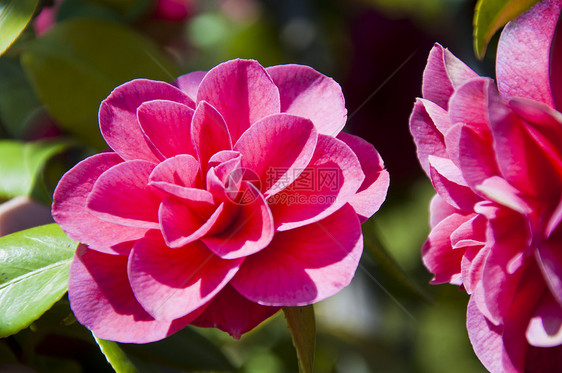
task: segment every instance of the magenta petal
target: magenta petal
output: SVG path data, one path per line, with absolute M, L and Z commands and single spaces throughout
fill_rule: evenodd
M 449 51 L 436 43 L 428 56 L 427 64 L 423 74 L 423 79 L 422 90 L 424 98 L 433 102 L 447 110 L 449 99 L 455 89 L 467 80 L 477 77 L 478 75 L 457 58 Z
M 198 105 L 193 118 L 191 129 L 191 138 L 193 142 L 193 146 L 200 162 L 203 176 L 206 174 L 207 164 L 210 158 L 215 154 L 224 150 L 232 150 L 232 145 L 229 132 L 225 122 L 220 113 L 205 101 L 201 101 Z
M 454 213 L 461 213 L 460 211 L 449 204 L 438 194 L 433 196 L 430 202 L 429 210 L 430 212 L 430 228 L 434 228 L 439 222 L 446 218 L 450 215 Z
M 211 301 L 202 314 L 190 324 L 201 327 L 212 327 L 217 328 L 230 334 L 233 338 L 238 339 L 245 333 L 251 330 L 276 313 L 281 308 L 275 307 L 262 306 L 248 300 L 242 296 L 228 283 Z
M 479 198 L 474 193 L 467 185 L 462 176 L 461 172 L 450 159 L 429 156 L 431 180 L 438 194 L 448 203 L 454 207 L 466 211 L 472 211 L 474 204 L 478 202 Z
M 190 73 L 182 75 L 175 80 L 172 84 L 179 88 L 182 91 L 190 98 L 195 102 L 197 98 L 197 92 L 200 84 L 207 72 L 205 71 L 195 71 Z
M 363 242 L 360 226 L 356 213 L 350 205 L 346 205 L 325 219 L 307 226 L 277 233 L 269 246 L 257 254 L 247 257 L 239 272 L 231 282 L 235 289 L 247 299 L 262 305 L 277 306 L 300 306 L 315 303 L 333 295 L 348 285 L 353 277 L 362 252 Z
M 486 242 L 487 221 L 483 216 L 478 214 L 473 216 L 472 218 L 459 226 L 451 235 L 451 242 L 454 249 L 470 246 L 483 246 Z
M 470 187 L 474 189 L 479 185 L 489 178 L 500 174 L 497 163 L 492 143 L 492 139 L 484 133 L 479 133 L 467 126 L 462 126 L 460 133 L 458 149 L 459 165 L 464 179 Z
M 280 65 L 267 68 L 266 70 L 278 87 L 281 101 L 281 111 L 310 119 L 314 124 L 319 134 L 335 137 L 344 127 L 347 117 L 344 98 L 340 85 L 332 79 L 307 66 L 291 64 L 292 65 Z
M 273 217 L 268 205 L 264 197 L 251 183 L 243 182 L 240 191 L 242 195 L 239 201 L 240 206 L 237 214 L 233 221 L 229 222 L 229 226 L 225 229 L 218 232 L 203 237 L 202 240 L 214 254 L 224 259 L 230 259 L 244 257 L 257 253 L 266 247 L 271 241 L 275 231 Z
M 138 109 L 137 114 L 138 120 L 143 132 L 147 138 L 147 141 L 157 156 L 161 159 L 169 158 L 179 154 L 195 154 L 191 144 L 190 131 L 191 121 L 194 110 L 186 105 L 171 101 L 163 100 L 154 100 L 143 103 Z
M 537 307 L 529 323 L 526 333 L 527 341 L 532 345 L 538 347 L 554 347 L 562 344 L 562 307 L 552 296 L 548 291 L 546 291 L 539 302 Z
M 122 160 L 116 153 L 101 153 L 88 158 L 76 165 L 61 178 L 54 193 L 52 211 L 53 218 L 72 239 L 88 244 L 93 249 L 111 254 L 122 252 L 116 245 L 142 237 L 147 229 L 128 227 L 118 225 L 102 220 L 91 214 L 87 208 L 87 200 L 99 176 L 112 167 L 121 164 Z
M 209 301 L 228 283 L 238 270 L 243 260 L 222 260 L 209 251 L 201 242 L 197 241 L 178 249 L 169 249 L 158 232 L 151 231 L 142 239 L 136 242 L 129 258 L 128 267 L 128 277 L 135 297 L 148 313 L 159 320 L 173 320 L 195 311 Z
M 480 133 L 490 133 L 487 108 L 488 106 L 488 94 L 490 87 L 494 87 L 493 82 L 490 78 L 480 78 L 480 77 L 468 81 L 458 88 L 453 94 L 450 99 L 448 108 L 451 124 L 462 123 Z
M 98 178 L 88 199 L 87 206 L 91 213 L 103 220 L 118 224 L 142 228 L 158 228 L 158 209 L 161 200 L 148 184 L 150 174 L 154 168 L 154 164 L 139 159 L 118 164 L 105 172 Z
M 191 107 L 195 106 L 194 102 L 181 91 L 168 83 L 143 79 L 138 79 L 126 83 L 114 89 L 112 93 L 102 102 L 99 112 L 100 129 L 108 145 L 125 160 L 141 159 L 151 161 L 158 161 L 157 157 L 152 151 L 146 141 L 137 119 L 137 108 L 144 102 L 154 100 L 166 100 L 178 102 Z
M 206 101 L 221 113 L 228 127 L 233 142 L 237 141 L 240 136 L 255 122 L 269 115 L 280 112 L 280 104 L 279 91 L 263 67 L 257 61 L 236 59 L 221 64 L 210 70 L 201 81 L 197 95 L 197 102 Z
M 324 218 L 337 210 L 353 198 L 365 179 L 360 163 L 353 151 L 342 141 L 325 135 L 319 135 L 315 152 L 308 166 L 292 184 L 268 200 L 278 231 L 286 230 L 309 224 Z M 375 204 L 383 201 L 375 200 Z
M 162 191 L 175 196 L 185 198 L 194 194 L 201 195 L 201 200 L 207 200 L 210 204 L 212 201 L 212 197 L 208 191 L 197 189 L 202 187 L 202 183 L 199 172 L 199 163 L 196 159 L 189 155 L 177 155 L 177 156 L 167 159 L 156 166 L 150 175 L 149 180 L 150 185 Z
M 527 12 L 508 23 L 502 32 L 498 46 L 496 68 L 496 73 L 499 91 L 504 98 L 515 97 L 524 97 L 533 99 L 554 107 L 550 84 L 549 74 L 550 48 L 554 32 L 560 12 L 561 2 L 548 0 L 540 2 Z
M 562 254 L 560 249 L 562 240 L 552 238 L 544 242 L 543 242 L 538 245 L 538 249 L 536 253 L 538 264 L 548 287 L 557 301 L 562 305 Z
M 485 262 L 489 253 L 491 245 L 479 246 L 475 245 L 467 248 L 463 256 L 461 264 L 461 275 L 463 287 L 464 287 L 468 294 L 473 294 L 481 283 L 482 275 L 484 268 Z
M 354 196 L 348 201 L 357 213 L 359 218 L 362 223 L 374 214 L 380 208 L 386 197 L 390 181 L 388 172 L 385 168 L 382 158 L 376 150 L 373 145 L 359 137 L 344 133 L 340 133 L 337 138 L 344 142 L 351 148 L 358 158 L 363 172 L 365 174 L 365 178 Z
M 451 235 L 460 226 L 473 218 L 475 214 L 464 215 L 464 214 L 455 213 L 440 221 L 431 231 L 426 242 L 422 248 L 422 258 L 425 265 L 430 272 L 434 274 L 434 278 L 430 282 L 434 284 L 450 282 L 456 282 L 460 279 L 461 269 L 460 264 L 464 251 L 453 249 L 451 239 Z
M 447 157 L 444 135 L 451 126 L 447 111 L 430 101 L 421 99 L 417 99 L 412 113 L 410 117 L 410 130 L 414 138 L 417 149 L 417 154 L 421 165 L 426 174 L 430 177 L 429 164 L 428 156 L 431 155 L 442 157 Z
M 467 310 L 467 328 L 469 337 L 475 353 L 484 366 L 492 373 L 501 373 L 506 372 L 503 367 L 502 361 L 503 349 L 503 344 L 501 336 L 502 328 L 494 325 L 488 321 L 484 315 L 479 310 L 473 297 L 470 298 Z
M 191 201 L 175 198 L 165 198 L 160 206 L 159 215 L 159 219 L 161 227 L 161 231 L 167 245 L 171 248 L 179 248 L 199 239 L 206 235 L 212 229 L 220 223 L 220 219 L 224 209 L 224 204 L 220 204 L 211 215 L 198 213 L 203 209 L 210 210 L 214 206 L 210 204 L 206 206 L 196 205 Z
M 287 114 L 277 114 L 265 118 L 256 123 L 247 131 L 243 135 L 233 148 L 242 154 L 242 167 L 252 170 L 262 183 L 261 189 L 266 198 L 280 191 L 292 183 L 306 167 L 312 158 L 316 146 L 318 135 L 311 120 Z
M 99 338 L 126 343 L 146 343 L 156 341 L 164 338 L 183 328 L 201 313 L 202 309 L 175 320 L 164 321 L 156 320 L 143 309 L 134 296 L 127 278 L 127 256 L 111 255 L 99 253 L 81 246 L 78 250 L 70 269 L 68 290 L 70 303 L 73 312 L 79 322 L 87 327 Z
M 558 19 L 555 29 L 551 45 L 549 65 L 551 94 L 552 94 L 556 110 L 562 110 L 562 89 L 560 88 L 562 83 L 562 26 L 559 25 L 560 21 Z M 557 2 L 558 8 L 561 3 Z M 557 11 L 560 12 L 560 7 Z M 552 19 L 548 20 L 552 22 Z

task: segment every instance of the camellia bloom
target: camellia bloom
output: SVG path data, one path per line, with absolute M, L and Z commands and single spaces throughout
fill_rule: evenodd
M 431 51 L 424 74 L 423 95 L 415 104 L 410 123 L 421 164 L 438 193 L 431 202 L 431 231 L 422 251 L 424 263 L 434 275 L 433 283 L 448 282 L 462 286 L 471 295 L 467 315 L 467 329 L 475 352 L 487 369 L 493 372 L 547 372 L 562 371 L 562 173 L 562 80 L 562 41 L 556 30 L 561 4 L 561 0 L 548 0 L 538 4 L 529 11 L 507 25 L 500 38 L 497 56 L 497 87 L 491 79 L 480 77 L 449 52 L 437 44 Z
M 69 299 L 77 319 L 102 339 L 140 343 L 160 340 L 188 324 L 219 328 L 238 338 L 283 307 L 309 305 L 331 296 L 349 284 L 357 267 L 363 246 L 360 223 L 376 212 L 385 198 L 389 179 L 382 160 L 372 145 L 357 137 L 340 132 L 347 118 L 341 89 L 335 81 L 306 66 L 287 65 L 264 68 L 254 60 L 233 60 L 221 64 L 207 72 L 195 72 L 180 77 L 174 84 L 141 79 L 120 85 L 102 102 L 99 113 L 101 131 L 112 151 L 95 155 L 81 162 L 63 176 L 56 189 L 52 211 L 54 219 L 71 238 L 81 242 L 70 270 Z

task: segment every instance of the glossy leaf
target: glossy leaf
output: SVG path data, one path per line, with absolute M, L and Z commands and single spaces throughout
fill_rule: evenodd
M 539 1 L 537 0 L 479 0 L 475 8 L 473 23 L 474 28 L 473 32 L 474 48 L 476 55 L 479 59 L 483 59 L 488 44 L 495 33 L 508 22 L 523 13 Z
M 0 0 L 0 56 L 4 53 L 18 37 L 26 27 L 33 15 L 38 2 L 38 0 Z
M 48 141 L 28 142 L 28 143 L 10 140 L 0 140 L 0 175 L 0 199 L 6 199 L 23 195 L 27 196 L 31 195 L 35 187 L 41 180 L 43 167 L 52 156 L 62 151 L 68 146 L 68 142 L 56 142 Z
M 284 307 L 283 310 L 297 354 L 300 373 L 312 373 L 314 364 L 315 346 L 316 333 L 315 318 L 313 305 L 309 305 L 302 307 Z
M 94 338 L 101 351 L 105 356 L 108 362 L 112 367 L 116 373 L 134 373 L 138 371 L 134 364 L 127 356 L 118 343 L 97 338 L 94 334 Z
M 0 238 L 0 257 L 2 261 L 0 272 L 0 338 L 11 335 L 28 326 L 46 311 L 66 293 L 69 269 L 76 247 L 77 243 L 69 239 L 57 224 L 49 224 L 8 235 Z
M 73 134 L 85 143 L 100 148 L 106 147 L 99 131 L 97 116 L 100 103 L 115 87 L 127 81 L 137 78 L 171 81 L 178 75 L 174 67 L 152 42 L 122 25 L 94 19 L 77 19 L 59 24 L 50 32 L 29 44 L 22 56 L 22 63 L 35 91 L 50 113 L 60 124 L 63 129 Z

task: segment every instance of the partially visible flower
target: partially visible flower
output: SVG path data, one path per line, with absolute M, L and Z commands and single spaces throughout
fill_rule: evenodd
M 378 210 L 385 198 L 389 180 L 382 160 L 372 145 L 357 137 L 340 132 L 347 118 L 341 89 L 335 81 L 304 65 L 286 65 L 264 68 L 254 60 L 233 60 L 221 64 L 207 72 L 195 72 L 182 76 L 173 84 L 142 79 L 119 85 L 101 105 L 99 113 L 101 132 L 113 151 L 97 154 L 79 163 L 60 180 L 54 195 L 53 216 L 70 238 L 82 242 L 70 270 L 69 299 L 76 318 L 102 339 L 141 343 L 162 339 L 189 324 L 221 328 L 237 338 L 277 312 L 280 307 L 309 305 L 331 296 L 349 284 L 354 275 L 363 247 L 360 224 Z
M 468 307 L 467 328 L 475 352 L 487 369 L 493 372 L 549 372 L 562 371 L 562 191 L 562 131 L 560 63 L 562 43 L 556 31 L 561 5 L 561 0 L 548 0 L 540 3 L 505 27 L 499 42 L 497 57 L 497 87 L 491 79 L 480 77 L 449 52 L 437 44 L 431 52 L 424 75 L 423 98 L 416 102 L 410 121 L 411 130 L 417 146 L 419 161 L 438 193 L 431 202 L 431 232 L 422 252 L 424 263 L 434 275 L 433 283 L 448 282 L 462 286 L 471 296 Z

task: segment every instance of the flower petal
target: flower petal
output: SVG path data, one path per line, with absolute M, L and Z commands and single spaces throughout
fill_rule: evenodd
M 226 332 L 236 339 L 240 339 L 241 335 L 253 329 L 281 309 L 276 307 L 263 306 L 248 300 L 242 296 L 228 283 L 210 302 L 203 313 L 195 320 L 190 324 L 201 327 L 214 327 Z
M 186 105 L 171 101 L 163 100 L 153 100 L 145 102 L 137 108 L 137 114 L 138 121 L 150 147 L 157 156 L 162 160 L 172 157 L 179 154 L 187 154 L 194 155 L 194 151 L 191 144 L 190 131 L 191 122 L 194 110 Z
M 325 135 L 319 135 L 315 152 L 307 168 L 301 173 L 297 179 L 286 188 L 269 199 L 268 203 L 272 211 L 278 231 L 291 229 L 318 221 L 336 211 L 353 198 L 365 178 L 359 161 L 354 153 L 344 142 Z
M 558 302 L 553 297 L 550 292 L 546 291 L 539 302 L 537 307 L 529 323 L 526 333 L 527 341 L 532 345 L 538 347 L 554 347 L 562 344 L 562 308 Z
M 151 188 L 148 184 L 149 176 L 155 165 L 149 162 L 140 160 L 135 160 L 121 163 L 104 172 L 96 181 L 88 198 L 87 207 L 92 214 L 106 221 L 118 224 L 141 228 L 158 228 L 158 209 L 161 199 Z
M 190 73 L 182 75 L 175 80 L 172 84 L 177 87 L 195 102 L 197 98 L 197 93 L 200 84 L 203 79 L 207 73 L 206 71 L 195 71 Z
M 478 133 L 490 133 L 488 115 L 488 94 L 490 89 L 494 89 L 493 81 L 489 78 L 479 77 L 468 81 L 455 90 L 450 99 L 448 108 L 451 124 L 462 123 L 469 127 L 474 129 Z
M 149 177 L 149 185 L 169 194 L 179 197 L 193 196 L 194 191 L 203 186 L 199 172 L 199 163 L 192 155 L 182 154 L 167 159 L 156 166 Z M 200 189 L 201 194 L 210 194 Z
M 215 154 L 221 151 L 232 149 L 232 144 L 226 123 L 219 112 L 205 101 L 200 101 L 195 112 L 191 126 L 191 138 L 193 142 L 193 146 L 200 162 L 202 175 L 206 175 L 207 165 L 210 158 Z
M 151 161 L 158 161 L 157 157 L 152 151 L 146 141 L 137 119 L 137 109 L 143 102 L 160 99 L 178 102 L 191 107 L 195 106 L 194 102 L 181 91 L 168 83 L 143 79 L 137 79 L 126 83 L 114 89 L 112 93 L 102 102 L 99 112 L 100 129 L 105 140 L 112 149 L 125 160 L 141 159 Z
M 556 300 L 562 305 L 562 254 L 560 251 L 562 241 L 559 237 L 561 233 L 558 233 L 556 238 L 552 236 L 550 240 L 542 242 L 538 245 L 538 249 L 536 253 L 537 261 L 546 283 Z
M 434 274 L 434 278 L 430 282 L 434 284 L 452 282 L 457 283 L 460 278 L 461 270 L 460 265 L 464 250 L 453 249 L 451 239 L 451 235 L 463 224 L 473 218 L 476 214 L 468 214 L 454 213 L 439 222 L 431 231 L 427 239 L 422 248 L 422 258 L 425 265 L 430 272 Z
M 310 119 L 314 124 L 319 134 L 335 137 L 344 127 L 347 117 L 344 98 L 341 88 L 337 82 L 308 66 L 290 64 L 270 67 L 266 69 L 279 90 L 281 102 L 281 111 Z
M 286 114 L 277 114 L 265 118 L 256 123 L 247 131 L 243 135 L 233 148 L 242 154 L 241 163 L 242 167 L 252 170 L 261 182 L 261 190 L 266 198 L 278 192 L 288 186 L 296 179 L 309 163 L 313 155 L 317 142 L 318 135 L 311 121 L 307 119 Z
M 93 249 L 110 254 L 122 253 L 119 244 L 140 238 L 145 235 L 146 229 L 129 227 L 104 221 L 91 214 L 87 208 L 87 200 L 97 179 L 108 169 L 121 163 L 122 159 L 116 154 L 111 152 L 97 154 L 82 161 L 75 166 L 61 178 L 54 193 L 52 211 L 53 217 L 71 239 L 85 243 Z
M 554 107 L 549 78 L 549 67 L 551 43 L 560 11 L 561 3 L 557 1 L 542 1 L 528 11 L 507 24 L 501 35 L 498 46 L 496 66 L 496 74 L 499 91 L 504 98 L 517 97 L 524 97 L 533 99 Z
M 127 272 L 133 293 L 145 311 L 158 320 L 173 320 L 184 316 L 202 307 L 220 291 L 232 278 L 239 269 L 242 260 L 223 260 L 215 256 L 199 241 L 194 242 L 179 249 L 168 248 L 159 232 L 150 231 L 146 236 L 136 242 L 129 258 Z
M 267 246 L 272 240 L 275 231 L 273 217 L 268 205 L 264 197 L 251 183 L 243 182 L 240 191 L 242 195 L 238 203 L 240 204 L 237 216 L 230 222 L 227 228 L 205 236 L 201 239 L 213 253 L 218 256 L 225 259 L 230 259 L 244 257 L 257 253 Z
M 430 101 L 421 99 L 417 99 L 412 113 L 410 117 L 410 130 L 413 136 L 416 145 L 418 158 L 422 167 L 426 174 L 430 177 L 429 164 L 428 155 L 443 157 L 448 157 L 445 142 L 444 135 L 451 126 L 447 111 Z
M 376 150 L 373 145 L 359 137 L 341 132 L 337 137 L 344 142 L 351 148 L 358 158 L 363 172 L 365 174 L 365 178 L 354 196 L 348 201 L 357 213 L 361 223 L 365 221 L 377 211 L 385 200 L 390 181 L 388 172 L 385 168 L 382 158 Z
M 103 254 L 80 246 L 71 265 L 68 290 L 70 303 L 73 312 L 79 322 L 87 327 L 99 338 L 125 343 L 144 343 L 156 341 L 164 338 L 183 328 L 200 314 L 202 309 L 175 320 L 165 321 L 157 321 L 145 311 L 137 301 L 132 291 L 127 278 L 127 256 Z
M 362 252 L 363 242 L 360 226 L 356 213 L 350 205 L 346 205 L 325 219 L 307 226 L 277 233 L 269 246 L 257 254 L 247 257 L 240 270 L 231 283 L 237 291 L 250 301 L 269 306 L 300 306 L 315 303 L 333 295 L 349 284 L 354 275 Z
M 433 102 L 447 110 L 449 99 L 455 89 L 467 80 L 479 76 L 457 58 L 448 50 L 436 43 L 430 52 L 427 64 L 423 74 L 422 94 L 424 98 Z
M 236 59 L 222 63 L 209 71 L 201 81 L 197 95 L 197 102 L 206 101 L 221 113 L 228 127 L 233 142 L 237 141 L 240 136 L 255 122 L 269 115 L 280 112 L 280 104 L 279 91 L 265 70 L 257 61 Z
M 451 160 L 433 156 L 429 156 L 431 180 L 438 194 L 448 203 L 454 207 L 464 211 L 471 212 L 475 203 L 477 203 L 479 199 L 467 185 L 462 176 L 461 172 Z

